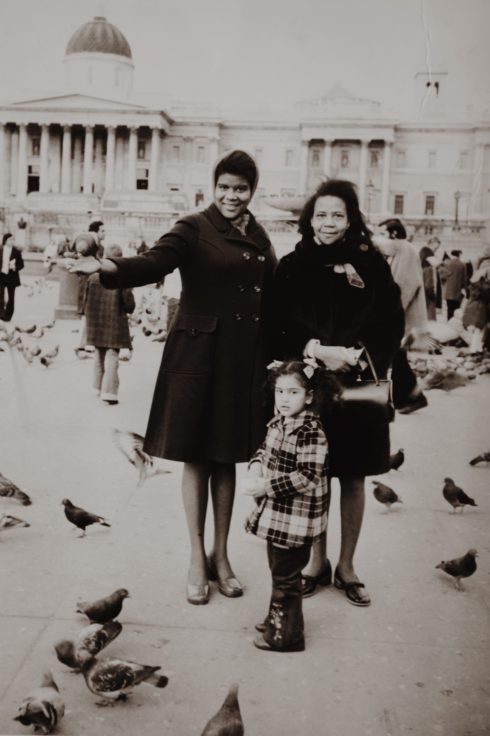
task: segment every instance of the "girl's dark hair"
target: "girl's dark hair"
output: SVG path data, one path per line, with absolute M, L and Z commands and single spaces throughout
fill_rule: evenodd
M 423 246 L 420 250 L 419 252 L 419 256 L 422 267 L 428 266 L 427 258 L 433 256 L 434 254 L 432 250 L 432 249 L 427 246 Z
M 253 158 L 247 153 L 241 150 L 236 149 L 224 155 L 218 162 L 214 170 L 214 186 L 216 186 L 219 177 L 223 174 L 230 174 L 245 178 L 249 185 L 252 193 L 255 191 L 258 181 L 258 168 Z
M 317 199 L 324 196 L 330 196 L 337 197 L 345 203 L 347 216 L 349 223 L 349 227 L 346 234 L 347 237 L 357 237 L 362 238 L 364 242 L 373 247 L 368 227 L 360 210 L 358 197 L 354 185 L 349 181 L 337 179 L 329 179 L 319 185 L 313 195 L 309 198 L 304 206 L 299 218 L 298 227 L 300 233 L 313 238 L 313 230 L 311 224 L 315 206 Z
M 104 225 L 103 221 L 99 220 L 98 220 L 91 222 L 88 229 L 89 232 L 94 232 L 98 233 L 101 227 L 105 226 Z
M 6 244 L 5 243 L 13 236 L 13 234 L 8 232 L 4 234 L 2 238 L 2 246 Z
M 276 366 L 269 369 L 267 379 L 267 387 L 273 395 L 277 379 L 281 376 L 293 375 L 297 378 L 305 390 L 313 392 L 313 401 L 309 406 L 314 411 L 318 412 L 330 409 L 334 403 L 338 401 L 342 392 L 341 384 L 333 373 L 318 365 L 310 377 L 304 372 L 309 364 L 295 360 L 286 360 Z
M 405 228 L 400 219 L 396 218 L 389 218 L 379 223 L 380 227 L 385 227 L 390 235 L 394 235 L 395 239 L 407 239 L 407 233 Z

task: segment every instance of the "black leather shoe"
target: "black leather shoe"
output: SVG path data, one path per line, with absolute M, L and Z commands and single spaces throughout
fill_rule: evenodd
M 330 585 L 332 581 L 332 568 L 329 560 L 327 558 L 325 569 L 320 574 L 316 576 L 302 575 L 302 597 L 305 598 L 310 597 L 315 594 L 318 584 L 325 587 Z
M 405 406 L 397 409 L 398 413 L 404 415 L 409 414 L 418 410 L 424 408 L 428 405 L 428 401 L 426 397 L 423 393 L 420 393 Z
M 294 642 L 282 648 L 276 648 L 270 645 L 262 636 L 258 636 L 253 642 L 255 647 L 262 650 L 274 652 L 297 652 L 305 650 L 305 642 L 303 637 L 296 642 Z
M 358 581 L 348 582 L 344 581 L 336 568 L 334 578 L 334 584 L 337 589 L 344 590 L 348 601 L 354 605 L 362 607 L 367 607 L 372 603 L 369 595 L 365 589 L 364 583 Z
M 239 581 L 233 576 L 226 578 L 219 578 L 214 560 L 211 558 L 207 558 L 208 579 L 212 581 L 216 581 L 218 585 L 218 589 L 221 594 L 227 597 L 232 598 L 241 597 L 243 594 L 243 589 Z
M 266 631 L 268 619 L 267 617 L 264 621 L 257 623 L 256 623 L 254 628 L 259 632 L 262 633 Z

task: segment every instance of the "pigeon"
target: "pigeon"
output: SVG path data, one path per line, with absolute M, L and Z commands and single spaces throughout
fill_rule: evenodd
M 95 656 L 108 646 L 122 631 L 122 625 L 120 622 L 111 620 L 104 624 L 94 623 L 84 628 L 78 635 L 76 641 L 64 640 L 57 642 L 54 646 L 58 660 L 72 669 L 80 670 L 81 666 L 80 661 L 86 656 L 86 652 L 93 656 Z
M 41 352 L 41 347 L 38 345 L 35 346 L 35 347 L 30 350 L 32 356 L 36 357 L 40 355 L 42 351 Z
M 86 527 L 98 522 L 103 526 L 107 527 L 111 526 L 107 520 L 102 517 L 87 511 L 80 507 L 75 506 L 69 499 L 62 499 L 62 505 L 64 505 L 64 512 L 67 519 L 78 528 L 82 530 L 82 534 L 78 536 L 82 537 L 86 535 Z
M 490 462 L 490 451 L 486 452 L 484 452 L 477 456 L 471 460 L 470 460 L 469 464 L 473 466 L 479 463 L 484 462 Z
M 123 660 L 116 658 L 106 658 L 99 661 L 86 650 L 80 657 L 81 669 L 89 690 L 96 695 L 100 696 L 104 699 L 96 704 L 101 705 L 108 705 L 111 701 L 126 700 L 132 689 L 141 683 L 145 682 L 159 688 L 165 688 L 169 679 L 165 676 L 156 674 L 162 667 L 143 665 L 127 660 Z
M 442 492 L 444 497 L 453 508 L 455 513 L 457 508 L 459 508 L 463 511 L 465 505 L 478 506 L 473 499 L 468 496 L 461 488 L 455 485 L 454 481 L 450 478 L 445 478 Z
M 401 345 L 404 350 L 416 351 L 429 353 L 440 352 L 441 350 L 441 343 L 426 330 L 423 331 L 413 327 L 404 338 Z
M 390 455 L 389 461 L 390 469 L 398 470 L 404 462 L 405 458 L 404 451 L 401 447 L 396 453 Z
M 92 602 L 81 601 L 77 605 L 76 612 L 84 614 L 88 617 L 91 622 L 103 624 L 113 620 L 118 616 L 122 609 L 123 602 L 126 597 L 130 597 L 129 592 L 123 588 L 117 590 L 110 595 Z
M 44 353 L 44 357 L 49 358 L 47 359 L 52 359 L 56 358 L 59 352 L 59 345 L 56 345 L 53 349 Z
M 26 328 L 20 327 L 16 325 L 14 329 L 18 332 L 24 333 L 27 334 L 32 334 L 36 332 L 37 326 L 38 325 L 34 324 Z
M 167 338 L 167 333 L 164 329 L 162 332 L 158 334 L 153 338 L 152 337 L 152 342 L 165 342 Z
M 56 322 L 56 319 L 53 319 L 50 323 L 43 325 L 44 330 L 45 329 L 49 329 L 53 328 Z
M 402 500 L 393 489 L 386 485 L 378 481 L 372 481 L 375 487 L 373 490 L 373 494 L 377 501 L 386 506 L 389 511 L 393 503 L 402 503 Z
M 13 516 L 6 514 L 2 514 L 0 517 L 0 532 L 13 528 L 30 527 L 29 523 L 23 520 Z
M 160 474 L 166 474 L 172 471 L 156 466 L 154 458 L 143 451 L 144 438 L 140 435 L 133 432 L 113 429 L 113 438 L 116 445 L 126 457 L 129 461 L 138 470 L 138 478 L 137 487 L 141 487 L 148 477 Z
M 226 697 L 221 707 L 215 715 L 209 720 L 200 736 L 242 736 L 244 733 L 244 727 L 239 705 L 238 700 L 238 684 L 232 684 Z
M 47 368 L 55 361 L 52 359 L 45 355 L 42 355 L 39 359 L 40 363 L 45 367 Z
M 467 385 L 469 379 L 464 375 L 453 369 L 448 369 L 444 370 L 437 370 L 432 372 L 425 377 L 422 381 L 424 390 L 439 389 L 449 392 L 456 388 Z
M 441 569 L 448 574 L 455 578 L 455 586 L 458 590 L 462 590 L 461 579 L 471 576 L 477 570 L 476 557 L 479 555 L 475 549 L 470 549 L 466 554 L 461 557 L 446 561 L 441 561 L 436 567 L 436 569 Z
M 0 496 L 14 498 L 20 501 L 21 504 L 26 506 L 32 504 L 30 497 L 16 485 L 11 481 L 0 473 Z
M 44 734 L 48 734 L 52 732 L 64 715 L 65 706 L 60 694 L 58 687 L 52 677 L 51 672 L 44 673 L 40 687 L 36 688 L 29 693 L 19 706 L 17 714 L 13 720 L 19 721 L 23 726 L 34 725 L 35 731 Z

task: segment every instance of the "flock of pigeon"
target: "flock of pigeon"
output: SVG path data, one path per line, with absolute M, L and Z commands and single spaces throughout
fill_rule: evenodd
M 50 366 L 59 354 L 59 344 L 53 347 L 48 349 L 39 342 L 44 336 L 47 331 L 54 327 L 55 320 L 39 328 L 35 323 L 26 327 L 16 325 L 12 330 L 7 329 L 5 322 L 0 328 L 0 352 L 5 352 L 2 342 L 11 350 L 14 350 L 22 356 L 28 364 L 32 364 L 36 360 L 47 369 Z

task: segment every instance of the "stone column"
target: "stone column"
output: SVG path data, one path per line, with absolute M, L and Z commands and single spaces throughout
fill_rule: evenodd
M 390 169 L 392 145 L 393 145 L 391 141 L 385 141 L 384 145 L 381 190 L 381 212 L 383 216 L 390 214 L 389 197 L 389 187 Z
M 18 155 L 17 162 L 17 186 L 16 193 L 18 201 L 22 200 L 26 197 L 27 191 L 27 127 L 25 123 L 19 123 Z
M 326 178 L 330 177 L 331 173 L 331 165 L 332 145 L 332 141 L 328 140 L 325 140 L 324 149 L 324 161 L 323 172 Z
M 5 177 L 6 171 L 5 158 L 5 127 L 3 123 L 0 123 L 0 202 L 2 202 L 5 196 Z
M 149 178 L 149 190 L 152 192 L 156 192 L 158 188 L 158 183 L 160 148 L 160 130 L 157 128 L 152 129 Z
M 114 187 L 115 150 L 116 132 L 115 126 L 107 126 L 106 154 L 105 171 L 105 193 L 113 191 Z
M 128 191 L 136 191 L 136 171 L 137 149 L 137 128 L 132 126 L 129 130 L 128 161 L 127 178 L 127 187 Z
M 469 213 L 470 211 L 470 216 L 481 215 L 483 210 L 482 203 L 483 173 L 484 171 L 485 144 L 481 142 L 478 142 L 475 147 L 474 154 L 474 161 L 472 171 L 472 182 Z
M 360 208 L 363 209 L 365 205 L 365 189 L 367 172 L 368 140 L 361 140 L 360 157 L 359 177 L 358 182 L 358 188 Z
M 308 170 L 309 142 L 310 141 L 301 141 L 300 159 L 299 182 L 299 194 L 306 194 L 307 190 Z
M 210 138 L 210 160 L 213 167 L 217 161 L 219 156 L 219 138 Z
M 41 127 L 40 152 L 40 193 L 47 193 L 49 190 L 49 176 L 48 172 L 49 152 L 49 125 L 43 124 Z
M 63 194 L 67 194 L 71 192 L 71 126 L 67 125 L 63 125 L 62 150 L 61 179 L 61 191 Z
M 192 149 L 193 139 L 187 135 L 184 139 L 184 177 L 183 186 L 185 194 L 188 196 L 190 202 L 194 201 L 193 200 L 191 188 L 192 163 Z
M 85 127 L 85 138 L 83 162 L 83 193 L 87 195 L 92 193 L 92 175 L 93 153 L 93 126 L 89 125 Z
M 15 195 L 17 190 L 17 182 L 18 150 L 18 145 L 19 135 L 17 130 L 12 130 L 10 138 L 10 186 L 9 191 L 10 195 Z
M 78 135 L 74 135 L 73 152 L 72 180 L 71 189 L 73 193 L 80 193 L 82 190 L 82 176 L 83 172 L 82 167 L 82 141 L 79 131 Z

